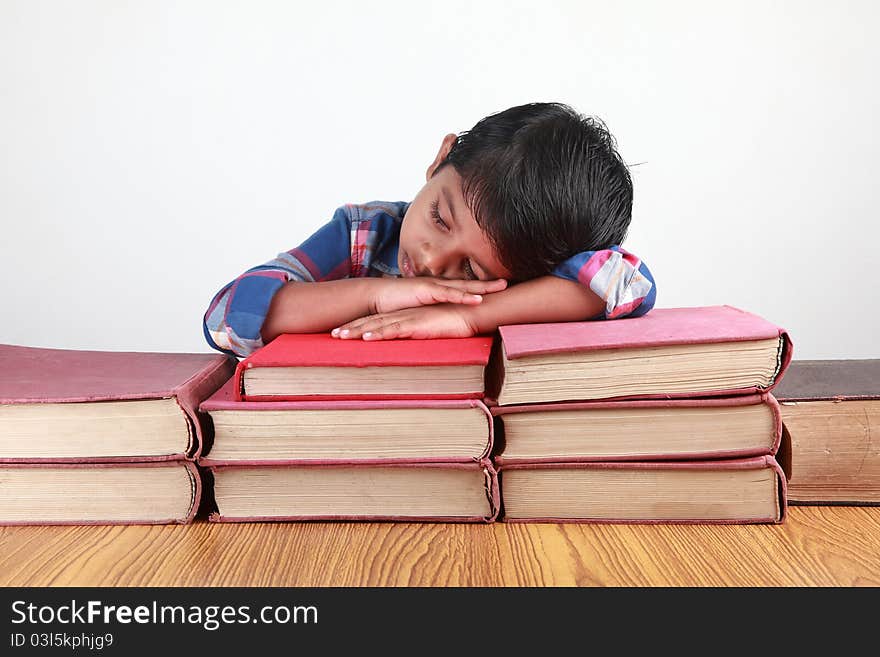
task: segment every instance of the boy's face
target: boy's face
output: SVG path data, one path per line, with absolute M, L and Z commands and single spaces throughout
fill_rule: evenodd
M 402 224 L 399 243 L 398 265 L 403 276 L 431 276 L 450 279 L 469 279 L 490 280 L 510 278 L 510 272 L 501 264 L 490 241 L 477 224 L 464 199 L 461 179 L 455 168 L 448 164 L 435 174 L 439 165 L 445 158 L 456 139 L 456 135 L 446 135 L 437 157 L 427 171 L 427 181 L 408 209 Z

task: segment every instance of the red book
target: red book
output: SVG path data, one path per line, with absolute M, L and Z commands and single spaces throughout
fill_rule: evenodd
M 493 444 L 493 421 L 488 409 L 480 399 L 323 400 L 319 401 L 236 401 L 234 381 L 230 380 L 200 405 L 200 410 L 211 418 L 213 440 L 199 458 L 199 465 L 256 465 L 348 463 L 475 463 L 489 457 Z
M 218 354 L 88 351 L 38 348 L 0 344 L 0 358 L 4 371 L 0 388 L 0 463 L 45 461 L 60 462 L 103 461 L 156 461 L 198 457 L 203 440 L 203 417 L 199 415 L 198 405 L 233 375 L 235 360 Z
M 781 523 L 785 517 L 787 476 L 779 460 L 769 454 L 752 458 L 663 462 L 659 461 L 571 463 L 521 463 L 500 466 L 499 473 L 503 504 L 501 519 L 506 522 L 544 522 L 728 524 Z
M 328 334 L 283 334 L 255 353 L 239 362 L 235 374 L 236 388 L 242 400 L 257 401 L 349 399 L 442 399 L 481 398 L 484 393 L 484 377 L 492 346 L 492 337 L 483 336 L 453 339 L 372 341 L 335 339 Z
M 784 329 L 754 314 L 729 306 L 655 309 L 643 317 L 617 320 L 500 326 L 500 350 L 493 362 L 487 398 L 498 405 L 603 399 L 684 398 L 760 393 L 769 392 L 779 383 L 792 357 L 792 341 Z
M 478 463 L 364 464 L 210 466 L 216 510 L 209 519 L 214 522 L 310 521 L 318 520 L 349 521 L 442 522 L 492 522 L 496 519 L 500 503 L 497 473 L 488 459 Z
M 490 409 L 493 416 L 497 417 L 499 438 L 495 459 L 496 464 L 547 462 L 677 460 L 733 458 L 776 454 L 782 438 L 781 408 L 771 393 L 756 395 L 690 399 L 572 402 L 495 406 Z

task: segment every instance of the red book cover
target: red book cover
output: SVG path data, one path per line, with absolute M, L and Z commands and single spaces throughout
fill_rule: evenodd
M 591 424 L 589 413 L 595 411 L 617 411 L 625 413 L 635 409 L 713 409 L 721 411 L 738 407 L 761 405 L 766 406 L 772 417 L 772 441 L 766 450 L 732 448 L 720 442 L 711 449 L 687 452 L 686 456 L 668 450 L 634 457 L 593 455 L 586 457 L 509 458 L 504 454 L 503 425 L 500 432 L 502 438 L 494 459 L 497 466 L 525 462 L 553 462 L 662 460 L 738 458 L 776 454 L 780 446 L 783 428 L 780 405 L 771 393 L 765 393 L 760 395 L 746 395 L 712 398 L 676 399 L 667 400 L 663 399 L 617 401 L 561 402 L 556 403 L 524 404 L 509 406 L 494 406 L 490 408 L 491 416 L 500 418 L 502 424 L 505 417 L 527 413 L 566 413 L 574 411 L 585 411 L 583 432 L 595 431 L 595 423 Z
M 236 389 L 242 400 L 263 401 L 331 399 L 482 398 L 484 391 L 483 380 L 471 389 L 450 393 L 425 393 L 422 389 L 425 375 L 415 368 L 477 366 L 483 368 L 487 365 L 493 341 L 492 336 L 425 340 L 383 340 L 373 341 L 336 339 L 327 334 L 284 334 L 238 363 L 235 374 Z M 330 394 L 289 394 L 257 395 L 248 393 L 243 373 L 259 368 L 304 368 L 294 376 L 309 377 L 308 368 L 360 368 L 413 367 L 411 393 L 388 394 L 366 390 L 353 394 L 336 395 Z
M 781 342 L 775 377 L 771 384 L 765 388 L 751 387 L 685 393 L 630 395 L 616 397 L 620 399 L 693 397 L 698 396 L 724 396 L 770 392 L 782 379 L 792 358 L 793 343 L 787 331 L 757 315 L 728 305 L 714 306 L 656 309 L 642 317 L 604 321 L 509 325 L 499 327 L 500 345 L 510 363 L 532 356 L 575 352 L 582 353 L 639 348 L 753 341 L 778 338 Z M 504 380 L 503 367 L 492 372 L 487 395 L 489 406 L 494 404 Z
M 0 464 L 0 525 L 101 525 L 176 524 L 190 524 L 200 507 L 203 491 L 202 478 L 194 462 L 183 460 L 158 462 L 96 463 L 28 463 Z M 171 480 L 179 483 L 182 476 L 187 490 L 179 497 L 177 512 L 169 506 L 165 514 L 156 513 L 151 516 L 137 512 L 126 514 L 121 512 L 120 498 L 124 498 L 142 509 L 155 511 L 157 503 L 148 493 L 155 482 L 160 499 Z M 42 501 L 50 508 L 64 507 L 64 512 L 22 510 L 22 479 L 19 474 L 29 474 L 26 495 L 28 503 Z M 117 474 L 112 480 L 105 477 L 111 472 Z M 47 475 L 44 481 L 40 476 L 43 472 Z M 15 509 L 6 508 L 4 501 Z
M 197 458 L 203 443 L 203 423 L 197 405 L 233 376 L 236 360 L 220 354 L 95 351 L 40 348 L 14 345 L 0 345 L 0 361 L 3 365 L 4 375 L 0 380 L 0 405 L 46 404 L 159 399 L 174 399 L 187 419 L 190 436 L 190 446 L 185 453 L 154 457 L 101 458 L 100 461 L 173 460 L 179 458 Z M 22 462 L 32 460 L 24 458 L 0 458 L 0 462 Z M 89 459 L 71 458 L 51 460 L 75 462 Z
M 494 423 L 488 409 L 480 399 L 406 399 L 287 401 L 242 401 L 237 399 L 235 382 L 231 379 L 200 405 L 200 411 L 208 415 L 215 411 L 232 411 L 250 413 L 292 411 L 349 411 L 355 418 L 359 412 L 366 410 L 411 409 L 475 409 L 485 415 L 485 437 L 482 454 L 457 459 L 427 455 L 419 458 L 345 459 L 277 459 L 255 460 L 221 459 L 211 457 L 210 447 L 202 453 L 198 461 L 202 466 L 239 465 L 349 464 L 425 463 L 479 462 L 490 456 L 494 442 Z M 417 426 L 412 431 L 433 435 L 439 430 L 437 426 Z M 327 440 L 346 441 L 346 435 L 329 436 Z
M 497 473 L 490 460 L 486 459 L 478 463 L 402 463 L 346 465 L 342 464 L 253 466 L 230 465 L 209 467 L 208 470 L 215 482 L 213 489 L 216 494 L 221 488 L 216 482 L 219 473 L 238 470 L 259 473 L 263 481 L 274 471 L 293 469 L 307 471 L 315 475 L 315 486 L 325 487 L 324 482 L 328 480 L 330 470 L 353 469 L 368 476 L 360 483 L 365 489 L 363 493 L 357 491 L 337 493 L 335 498 L 366 496 L 372 501 L 383 496 L 378 484 L 384 471 L 407 470 L 417 472 L 444 471 L 456 471 L 462 473 L 471 473 L 481 479 L 484 512 L 472 515 L 417 515 L 404 512 L 394 513 L 371 513 L 367 514 L 335 513 L 308 514 L 260 511 L 244 515 L 225 512 L 223 508 L 217 508 L 208 518 L 212 522 L 322 521 L 359 521 L 491 523 L 496 519 L 500 505 L 500 496 Z M 431 497 L 432 493 L 417 485 L 411 492 L 411 496 L 423 499 Z M 289 489 L 281 490 L 287 503 L 303 492 Z M 310 485 L 307 497 L 314 498 L 316 494 Z M 215 502 L 216 507 L 222 507 L 222 502 Z
M 783 522 L 787 508 L 787 484 L 788 474 L 782 466 L 783 461 L 769 455 L 755 457 L 734 459 L 675 461 L 548 463 L 527 463 L 507 464 L 498 467 L 503 504 L 499 519 L 505 522 L 598 523 L 619 524 L 778 524 Z M 612 497 L 619 509 L 617 513 L 594 517 L 549 516 L 509 517 L 507 505 L 514 495 L 504 477 L 512 472 L 526 470 L 576 470 L 615 471 L 625 475 L 626 482 L 622 488 L 619 484 L 610 492 L 593 483 L 586 492 L 595 499 Z M 759 472 L 769 471 L 772 475 L 773 490 L 765 501 L 772 511 L 758 517 L 733 517 L 722 511 L 723 507 L 738 503 L 740 495 L 737 491 L 726 490 L 715 499 L 709 494 L 696 500 L 689 493 L 679 493 L 679 499 L 660 502 L 654 497 L 655 490 L 649 486 L 640 489 L 633 483 L 637 474 L 644 471 L 666 472 L 678 475 L 690 472 Z M 634 518 L 628 517 L 627 504 L 637 504 L 651 508 L 652 514 Z M 672 514 L 666 510 L 676 505 L 704 509 L 688 517 Z M 577 492 L 567 489 L 566 496 L 574 496 Z M 546 489 L 550 484 L 545 482 L 542 488 Z

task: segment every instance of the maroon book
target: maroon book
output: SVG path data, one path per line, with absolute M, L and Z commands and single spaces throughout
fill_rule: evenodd
M 193 520 L 201 504 L 203 488 L 201 475 L 194 462 L 183 460 L 174 461 L 114 463 L 26 463 L 0 464 L 0 525 L 72 525 L 187 524 Z
M 490 411 L 499 423 L 495 463 L 500 464 L 546 462 L 678 460 L 736 458 L 776 454 L 782 438 L 782 424 L 779 405 L 771 393 L 743 395 L 728 397 L 661 400 L 566 402 L 492 407 Z
M 215 511 L 209 516 L 212 522 L 315 521 L 361 521 L 490 523 L 496 519 L 500 503 L 497 474 L 490 460 L 485 459 L 478 463 L 422 463 L 287 465 L 241 465 L 211 466 Z
M 204 442 L 205 418 L 198 410 L 198 405 L 233 375 L 236 360 L 217 354 L 125 352 L 52 349 L 0 344 L 0 358 L 5 373 L 0 382 L 0 431 L 5 437 L 0 443 L 0 463 L 45 461 L 58 462 L 121 462 L 196 459 Z
M 234 380 L 230 380 L 200 405 L 201 411 L 211 417 L 213 442 L 199 457 L 199 465 L 275 465 L 335 463 L 339 464 L 436 463 L 474 463 L 490 457 L 493 448 L 494 424 L 488 409 L 480 399 L 453 399 L 332 400 L 312 401 L 240 401 L 236 399 Z
M 510 325 L 499 327 L 500 343 L 492 364 L 487 385 L 487 397 L 492 405 L 604 399 L 685 398 L 763 393 L 771 391 L 782 379 L 792 356 L 792 341 L 787 331 L 755 314 L 729 306 L 655 309 L 643 317 L 605 321 Z
M 751 458 L 715 460 L 569 463 L 520 463 L 500 466 L 499 474 L 503 503 L 501 518 L 504 522 L 733 524 L 782 523 L 787 505 L 787 476 L 780 462 L 772 455 Z

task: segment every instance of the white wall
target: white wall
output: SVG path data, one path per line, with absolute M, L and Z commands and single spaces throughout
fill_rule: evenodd
M 872 2 L 473 2 L 157 2 L 0 0 L 0 342 L 64 348 L 208 351 L 201 334 L 201 316 L 213 292 L 245 269 L 296 245 L 345 202 L 411 199 L 444 134 L 467 129 L 485 115 L 522 102 L 558 100 L 606 120 L 633 170 L 636 197 L 632 227 L 624 246 L 646 260 L 658 280 L 658 307 L 731 304 L 760 314 L 790 329 L 797 358 L 879 358 L 877 271 L 880 89 L 877 83 L 879 6 Z

